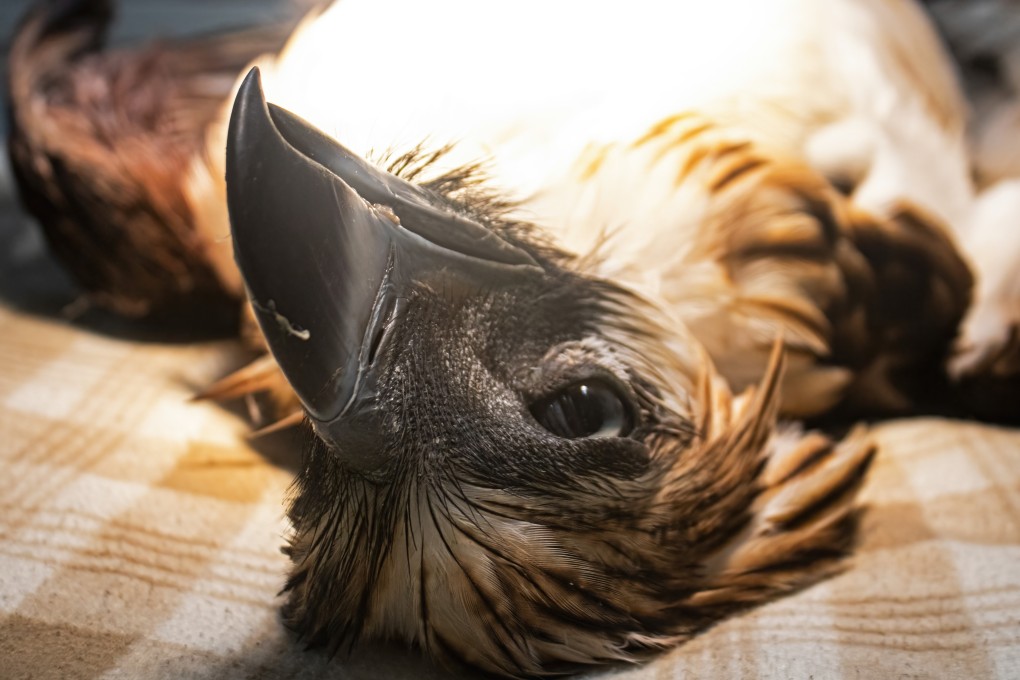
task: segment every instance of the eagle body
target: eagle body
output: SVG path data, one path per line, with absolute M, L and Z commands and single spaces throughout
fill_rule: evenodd
M 921 386 L 903 387 L 894 376 L 908 353 L 916 373 L 935 373 L 969 300 L 971 280 L 965 264 L 933 264 L 939 250 L 955 258 L 953 225 L 964 225 L 974 202 L 966 140 L 966 108 L 951 65 L 923 11 L 911 1 L 811 1 L 635 2 L 626 6 L 526 2 L 501 15 L 463 0 L 409 7 L 405 3 L 352 1 L 336 4 L 298 29 L 282 55 L 260 62 L 267 96 L 368 158 L 419 147 L 450 148 L 428 171 L 434 174 L 480 164 L 491 185 L 566 251 L 588 256 L 590 272 L 624 284 L 654 301 L 699 338 L 730 383 L 739 390 L 761 379 L 774 338 L 781 332 L 794 350 L 782 395 L 785 413 L 814 416 L 850 399 L 857 409 L 907 411 Z M 940 277 L 938 300 L 904 306 L 903 325 L 916 327 L 905 348 L 875 344 L 877 311 L 856 306 L 878 287 L 895 284 L 848 254 L 859 231 L 890 241 L 905 218 L 918 260 L 910 290 L 931 288 L 930 277 Z M 815 248 L 812 263 L 799 256 L 734 261 L 728 238 L 775 254 L 783 248 Z M 420 46 L 422 74 L 407 69 L 408 50 Z M 362 26 L 386 26 L 386 42 L 404 49 L 379 49 L 380 35 Z M 340 77 L 344 85 L 325 92 L 314 84 Z M 834 182 L 853 193 L 852 203 L 832 190 Z M 223 169 L 215 167 L 207 183 L 216 186 Z M 358 104 L 344 101 L 356 91 Z
M 994 385 L 997 396 L 1017 390 L 1015 278 L 1002 273 L 1020 247 L 989 248 L 1016 213 L 1009 184 L 993 195 L 973 181 L 966 102 L 952 64 L 922 7 L 911 0 L 813 0 L 593 3 L 522 0 L 500 8 L 461 0 L 346 0 L 310 14 L 280 47 L 242 38 L 166 44 L 159 58 L 194 67 L 168 71 L 167 91 L 206 92 L 201 117 L 189 117 L 157 198 L 139 199 L 146 221 L 120 208 L 100 170 L 144 167 L 142 156 L 119 140 L 90 156 L 95 133 L 67 122 L 96 117 L 72 91 L 121 72 L 97 53 L 102 2 L 43 3 L 23 24 L 12 60 L 12 155 L 27 202 L 56 242 L 92 241 L 95 222 L 130 241 L 147 222 L 194 246 L 184 263 L 208 272 L 222 296 L 247 299 L 248 341 L 266 356 L 206 392 L 220 399 L 268 389 L 310 435 L 294 498 L 285 620 L 305 641 L 337 651 L 374 637 L 404 641 L 438 660 L 509 677 L 557 675 L 590 665 L 635 661 L 687 639 L 721 618 L 832 574 L 853 544 L 857 493 L 875 451 L 864 429 L 837 439 L 779 419 L 915 412 L 935 392 Z M 168 291 L 190 279 L 144 258 L 168 250 L 159 239 L 85 257 L 85 270 L 123 274 L 83 280 L 101 303 L 135 291 L 129 264 L 168 275 Z M 209 89 L 207 70 L 236 71 L 233 84 Z M 127 126 L 158 149 L 164 127 Z M 173 121 L 184 100 L 168 96 L 157 109 Z M 82 215 L 72 198 L 86 191 L 101 196 Z M 138 310 L 159 307 L 161 296 L 149 292 Z M 203 61 L 210 52 L 227 51 L 235 61 Z M 118 57 L 135 69 L 145 52 Z

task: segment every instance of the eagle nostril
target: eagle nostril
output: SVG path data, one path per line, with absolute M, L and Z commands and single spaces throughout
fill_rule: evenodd
M 383 336 L 386 328 L 385 324 L 379 324 L 375 330 L 371 340 L 368 352 L 367 362 L 369 366 L 374 365 Z
M 367 352 L 367 365 L 370 366 L 374 365 L 375 361 L 389 331 L 394 325 L 394 317 L 398 304 L 399 297 L 387 297 L 383 314 L 379 315 L 378 320 L 373 329 Z

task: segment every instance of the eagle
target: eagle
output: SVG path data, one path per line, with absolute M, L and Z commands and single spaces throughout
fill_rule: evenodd
M 857 494 L 876 451 L 865 426 L 842 426 L 863 417 L 948 408 L 1013 422 L 1020 377 L 1019 176 L 974 151 L 975 130 L 955 62 L 922 4 L 909 0 L 814 0 L 588 3 L 350 0 L 315 9 L 303 20 L 114 50 L 101 47 L 112 9 L 108 0 L 42 0 L 24 19 L 11 46 L 9 151 L 23 201 L 92 302 L 133 317 L 172 317 L 187 324 L 230 322 L 263 357 L 205 392 L 216 399 L 269 391 L 282 426 L 301 422 L 308 439 L 293 498 L 284 620 L 305 642 L 337 652 L 371 638 L 403 641 L 444 663 L 512 678 L 558 675 L 599 664 L 637 661 L 686 640 L 726 616 L 806 586 L 838 570 L 854 542 Z M 1014 93 L 1002 67 L 993 86 L 1007 105 Z M 953 2 L 930 7 L 954 27 Z M 942 28 L 962 56 L 970 43 Z M 1016 10 L 1001 3 L 1000 22 L 1017 21 Z

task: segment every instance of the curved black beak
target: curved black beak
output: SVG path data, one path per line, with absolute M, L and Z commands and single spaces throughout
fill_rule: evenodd
M 235 256 L 258 320 L 273 355 L 304 406 L 319 436 L 359 467 L 370 468 L 381 463 L 378 441 L 377 361 L 392 336 L 412 287 L 418 282 L 442 276 L 446 286 L 462 284 L 475 289 L 496 286 L 542 270 L 528 253 L 498 236 L 494 232 L 432 199 L 427 192 L 393 175 L 379 171 L 297 117 L 265 102 L 257 69 L 251 69 L 235 100 L 228 131 L 226 185 Z

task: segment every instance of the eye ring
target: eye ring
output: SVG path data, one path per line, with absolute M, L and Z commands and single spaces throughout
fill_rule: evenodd
M 575 381 L 561 388 L 552 394 L 537 400 L 530 405 L 529 410 L 541 426 L 554 435 L 568 439 L 580 439 L 626 437 L 634 430 L 636 420 L 633 405 L 615 386 L 603 380 L 594 378 Z

